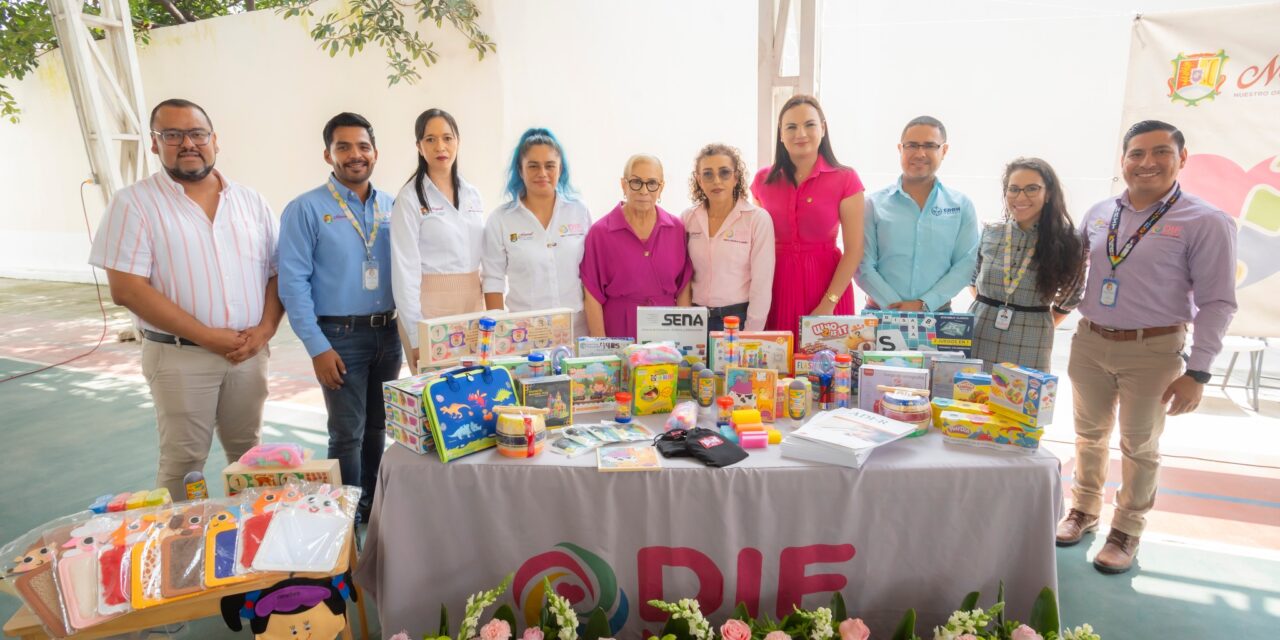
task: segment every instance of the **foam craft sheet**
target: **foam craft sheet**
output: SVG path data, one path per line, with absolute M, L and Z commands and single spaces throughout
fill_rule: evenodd
M 228 504 L 210 514 L 205 532 L 204 551 L 205 556 L 204 571 L 204 584 L 210 589 L 247 580 L 249 576 L 236 574 L 235 565 L 235 556 L 240 527 L 243 517 L 240 504 Z
M 876 388 L 881 385 L 925 390 L 929 390 L 929 371 L 922 369 L 875 365 L 864 365 L 858 371 L 859 381 L 858 408 L 876 413 L 877 403 L 884 395 Z
M 788 331 L 739 331 L 738 336 L 739 351 L 742 356 L 741 367 L 772 369 L 784 375 L 791 373 L 794 348 L 794 336 Z M 709 367 L 718 374 L 723 374 L 727 366 L 727 344 L 722 330 L 709 333 Z
M 310 493 L 294 503 L 282 507 L 272 520 L 253 563 L 254 570 L 272 571 L 329 572 L 335 567 L 347 533 L 352 525 L 352 520 L 341 511 L 340 502 L 341 490 Z
M 829 350 L 837 354 L 874 349 L 878 319 L 870 316 L 803 316 L 800 321 L 799 344 L 796 348 L 796 354 L 812 354 L 824 350 Z
M 569 376 L 572 385 L 573 411 L 578 412 L 589 412 L 615 409 L 616 404 L 614 399 L 617 392 L 622 391 L 622 368 L 621 359 L 615 355 L 566 358 L 563 363 L 564 374 Z
M 335 486 L 342 486 L 342 479 L 337 459 L 312 459 L 298 467 L 286 469 L 257 469 L 248 467 L 238 462 L 232 463 L 223 469 L 224 483 L 228 496 L 233 496 L 250 487 L 279 487 L 284 485 L 291 479 L 307 482 L 321 482 Z

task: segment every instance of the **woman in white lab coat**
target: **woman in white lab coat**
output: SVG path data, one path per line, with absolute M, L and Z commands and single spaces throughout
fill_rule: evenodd
M 482 263 L 484 300 L 487 308 L 524 311 L 563 307 L 574 310 L 574 337 L 587 335 L 583 306 L 583 290 L 579 272 L 586 234 L 591 224 L 590 212 L 578 199 L 570 183 L 569 168 L 562 145 L 548 129 L 531 128 L 522 135 L 513 152 L 506 191 L 510 200 L 492 212 L 485 226 Z
M 418 362 L 418 320 L 484 310 L 480 276 L 481 249 L 483 232 L 483 205 L 479 191 L 460 178 L 457 162 L 459 139 L 457 123 L 448 112 L 432 108 L 422 113 L 415 122 L 418 162 L 416 171 L 397 196 L 392 214 L 391 243 L 393 293 L 397 308 L 402 340 L 411 370 L 416 373 Z

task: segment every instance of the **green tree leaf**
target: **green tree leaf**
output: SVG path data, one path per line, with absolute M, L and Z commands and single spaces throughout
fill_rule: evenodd
M 966 595 L 958 610 L 963 611 L 970 611 L 976 608 L 981 593 L 977 591 L 973 591 Z
M 607 616 L 603 609 L 598 606 L 591 611 L 587 620 L 584 632 L 582 636 L 583 640 L 597 640 L 601 638 L 607 638 L 612 635 Z
M 893 635 L 891 640 L 913 640 L 916 636 L 915 632 L 916 620 L 916 611 L 913 609 L 908 609 L 905 613 Z
M 837 591 L 833 594 L 829 608 L 831 609 L 833 623 L 836 625 L 848 618 L 846 611 L 846 605 L 841 593 Z

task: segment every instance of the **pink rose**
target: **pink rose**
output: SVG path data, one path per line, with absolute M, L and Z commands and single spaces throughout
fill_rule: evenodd
M 750 640 L 752 635 L 750 627 L 747 623 L 737 619 L 729 619 L 722 625 L 720 629 L 722 640 Z
M 522 634 L 522 640 L 544 640 L 544 634 L 540 627 L 527 627 Z
M 1043 640 L 1043 637 L 1030 627 L 1024 624 L 1022 624 L 1014 630 L 1011 636 L 1011 640 Z
M 791 640 L 790 636 L 783 631 L 777 630 L 769 633 L 765 636 L 763 640 Z
M 957 637 L 956 640 L 980 640 L 978 637 L 972 634 L 964 634 Z
M 841 640 L 868 640 L 870 636 L 870 630 L 860 618 L 858 619 L 847 619 L 840 623 L 838 629 Z
M 493 619 L 481 628 L 479 636 L 481 640 L 509 640 L 511 637 L 511 629 L 510 625 L 507 621 L 500 619 Z

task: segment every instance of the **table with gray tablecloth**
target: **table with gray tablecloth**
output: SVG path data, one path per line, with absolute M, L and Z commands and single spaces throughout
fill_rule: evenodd
M 889 633 L 907 607 L 917 608 L 920 632 L 942 622 L 970 590 L 982 590 L 984 606 L 992 603 L 1000 580 L 1005 582 L 1009 614 L 1026 621 L 1034 598 L 1043 587 L 1057 588 L 1053 530 L 1062 510 L 1060 464 L 1048 451 L 1032 455 L 976 449 L 946 442 L 935 430 L 925 437 L 898 441 L 875 451 L 861 470 L 785 459 L 773 445 L 728 468 L 707 468 L 690 459 L 664 459 L 662 471 L 600 473 L 593 453 L 570 459 L 548 451 L 532 460 L 511 460 L 489 450 L 446 464 L 395 445 L 384 457 L 371 521 L 355 579 L 375 600 L 385 634 L 406 630 L 412 638 L 437 629 L 441 604 L 447 604 L 455 630 L 468 595 L 497 585 L 508 573 L 515 573 L 513 588 L 498 601 L 512 605 L 523 629 L 525 613 L 538 607 L 544 577 L 582 613 L 602 605 L 620 637 L 638 637 L 641 630 L 656 631 L 663 617 L 646 602 L 696 597 L 713 623 L 725 619 L 739 601 L 776 619 L 790 612 L 793 603 L 807 609 L 827 604 L 833 591 L 841 591 L 851 614 L 865 619 L 878 634 Z M 662 424 L 660 416 L 643 419 L 652 427 Z

